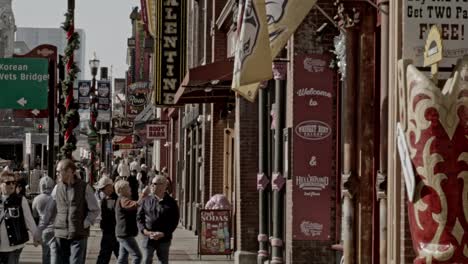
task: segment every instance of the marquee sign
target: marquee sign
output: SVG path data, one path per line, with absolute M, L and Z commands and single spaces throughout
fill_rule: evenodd
M 172 0 L 170 1 L 157 1 L 156 6 L 156 16 L 157 20 L 156 36 L 155 49 L 154 64 L 155 74 L 154 78 L 155 82 L 155 101 L 156 105 L 171 105 L 175 104 L 174 100 L 175 94 L 180 85 L 185 73 L 185 65 L 186 19 L 186 1 L 182 0 Z

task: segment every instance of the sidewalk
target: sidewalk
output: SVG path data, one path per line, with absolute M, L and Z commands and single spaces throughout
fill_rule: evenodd
M 211 264 L 234 263 L 233 259 L 230 259 L 225 256 L 202 256 L 202 260 L 198 260 L 197 251 L 198 241 L 197 236 L 194 235 L 192 231 L 185 230 L 184 228 L 179 226 L 175 232 L 170 251 L 170 263 L 176 264 L 193 263 L 203 264 L 204 263 Z M 92 228 L 88 243 L 87 256 L 86 263 L 95 263 L 99 252 L 101 235 L 99 228 Z M 32 243 L 28 243 L 21 255 L 20 263 L 29 264 L 35 264 L 42 263 L 41 247 L 34 247 Z M 115 258 L 113 255 L 111 263 L 117 263 Z M 158 263 L 155 260 L 154 263 Z

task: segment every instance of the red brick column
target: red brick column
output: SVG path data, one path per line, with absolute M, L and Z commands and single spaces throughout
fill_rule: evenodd
M 235 262 L 244 264 L 257 263 L 257 258 L 258 244 L 257 240 L 258 230 L 258 196 L 257 185 L 258 155 L 258 104 L 249 102 L 239 96 L 236 100 L 236 132 L 235 147 L 236 151 L 235 155 L 236 163 L 236 210 L 236 243 Z

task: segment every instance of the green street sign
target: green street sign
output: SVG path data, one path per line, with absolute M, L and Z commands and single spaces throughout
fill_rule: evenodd
M 0 58 L 0 109 L 47 109 L 47 100 L 49 79 L 48 66 L 48 60 L 40 58 Z

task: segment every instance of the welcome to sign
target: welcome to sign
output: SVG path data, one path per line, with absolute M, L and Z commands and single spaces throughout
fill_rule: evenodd
M 441 67 L 450 67 L 455 64 L 458 58 L 468 55 L 468 0 L 455 0 L 451 1 L 431 0 L 404 0 L 403 17 L 403 58 L 408 59 L 412 59 L 416 66 L 422 66 L 425 41 L 432 25 L 438 25 L 442 34 L 444 48 L 443 55 L 444 59 L 440 64 Z
M 175 104 L 174 99 L 175 94 L 180 85 L 185 73 L 185 66 L 186 18 L 186 0 L 162 0 L 156 2 L 156 16 L 158 20 L 156 31 L 156 37 L 154 62 L 155 76 L 155 101 L 156 105 L 171 105 Z

